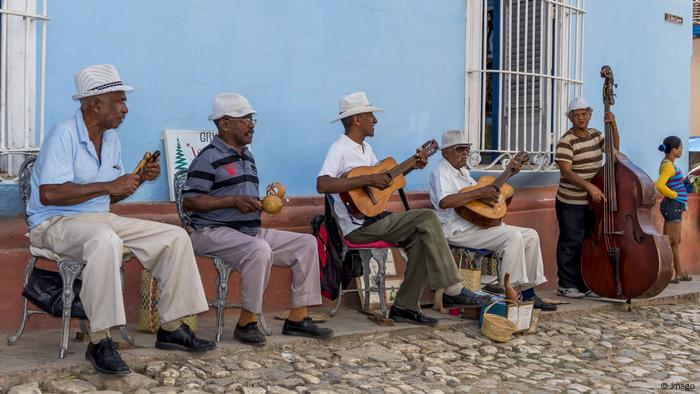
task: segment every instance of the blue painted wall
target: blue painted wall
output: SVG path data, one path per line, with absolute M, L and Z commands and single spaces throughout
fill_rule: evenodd
M 618 84 L 616 102 L 612 109 L 616 116 L 621 139 L 621 151 L 654 179 L 658 176 L 658 167 L 663 155 L 656 149 L 667 135 L 676 135 L 688 142 L 689 118 L 690 61 L 692 50 L 692 3 L 684 0 L 644 1 L 642 6 L 638 0 L 590 1 L 586 4 L 584 63 L 584 95 L 593 106 L 595 111 L 590 125 L 603 129 L 602 80 L 599 75 L 601 65 L 607 64 L 612 67 Z M 682 16 L 684 20 L 683 26 L 664 21 L 664 12 Z M 683 170 L 687 168 L 687 150 L 681 161 Z
M 462 126 L 464 98 L 464 25 L 465 5 L 463 0 L 425 1 L 400 0 L 374 1 L 275 0 L 271 1 L 111 1 L 61 0 L 61 7 L 52 8 L 48 43 L 47 126 L 72 114 L 77 105 L 71 99 L 74 72 L 81 67 L 96 63 L 115 63 L 124 81 L 136 88 L 128 97 L 130 112 L 120 130 L 127 169 L 135 165 L 145 150 L 162 149 L 161 132 L 164 128 L 191 129 L 211 129 L 214 125 L 207 120 L 214 94 L 224 91 L 242 92 L 260 113 L 253 146 L 262 184 L 279 179 L 292 195 L 315 195 L 315 179 L 328 147 L 342 132 L 341 124 L 328 124 L 338 112 L 337 103 L 343 95 L 360 90 L 366 91 L 372 103 L 384 108 L 373 144 L 378 155 L 408 156 L 427 139 L 439 136 L 440 130 Z M 132 200 L 167 200 L 167 184 L 164 176 L 153 184 L 143 186 Z M 414 189 L 427 186 L 427 172 L 412 178 Z
M 372 104 L 383 107 L 375 137 L 370 140 L 378 156 L 392 155 L 401 160 L 427 139 L 438 138 L 443 130 L 464 127 L 465 0 L 235 0 L 132 0 L 110 1 L 63 0 L 52 3 L 48 27 L 46 128 L 74 113 L 78 105 L 69 98 L 74 93 L 73 75 L 79 68 L 96 63 L 114 63 L 125 82 L 137 88 L 129 96 L 130 112 L 120 130 L 126 167 L 133 168 L 145 150 L 163 149 L 161 135 L 162 129 L 210 129 L 214 126 L 206 120 L 214 94 L 233 90 L 245 94 L 260 113 L 253 146 L 262 184 L 279 179 L 292 195 L 315 195 L 315 178 L 328 146 L 342 133 L 340 124 L 328 124 L 337 112 L 337 99 L 353 91 L 366 90 Z M 691 4 L 685 0 L 648 1 L 641 8 L 636 0 L 587 1 L 584 59 L 584 93 L 596 110 L 591 124 L 602 128 L 599 67 L 606 62 L 614 68 L 619 86 L 617 112 L 625 152 L 654 177 L 660 157 L 655 148 L 667 133 L 687 136 L 689 68 L 691 45 Z M 130 201 L 167 201 L 167 179 L 144 185 Z M 543 185 L 556 183 L 558 176 L 552 173 L 520 175 L 517 185 Z M 426 190 L 430 169 L 410 175 L 409 190 Z M 683 16 L 686 22 L 680 27 L 663 21 L 664 11 Z M 18 204 L 0 202 L 0 213 L 16 212 Z

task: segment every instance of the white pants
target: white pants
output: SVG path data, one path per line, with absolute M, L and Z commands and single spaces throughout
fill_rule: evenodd
M 30 232 L 30 243 L 37 247 L 50 249 L 60 255 L 70 256 L 86 263 L 82 273 L 82 285 L 80 297 L 90 322 L 91 331 L 95 332 L 126 323 L 120 275 L 123 246 L 128 248 L 157 281 L 161 294 L 158 306 L 161 323 L 206 311 L 208 307 L 190 240 L 187 233 L 180 227 L 151 221 L 122 217 L 109 213 L 95 213 L 63 217 L 57 216 L 44 221 Z
M 499 281 L 503 284 L 503 275 L 509 272 L 511 285 L 518 290 L 523 290 L 534 287 L 546 282 L 544 274 L 543 264 L 538 233 L 532 229 L 502 224 L 502 225 L 486 229 L 474 227 L 459 231 L 447 237 L 448 243 L 455 246 L 479 249 L 487 249 L 501 253 L 502 259 Z

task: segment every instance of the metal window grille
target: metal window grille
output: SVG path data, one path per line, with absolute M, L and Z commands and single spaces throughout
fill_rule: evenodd
M 503 168 L 517 152 L 524 150 L 530 152 L 530 163 L 522 169 L 533 171 L 546 171 L 554 168 L 553 154 L 557 140 L 569 128 L 565 112 L 569 99 L 580 95 L 583 82 L 581 77 L 582 73 L 584 0 L 467 0 L 467 50 L 465 88 L 465 131 L 469 140 L 473 145 L 468 165 L 472 168 L 488 170 Z
M 0 0 L 0 171 L 15 175 L 26 154 L 38 151 L 44 132 L 44 117 L 46 38 L 47 0 Z M 37 120 L 37 92 L 39 95 Z M 41 13 L 39 13 L 39 3 L 41 3 Z M 40 55 L 36 55 L 39 47 Z

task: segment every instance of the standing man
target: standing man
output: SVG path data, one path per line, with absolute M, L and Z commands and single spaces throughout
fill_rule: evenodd
M 56 125 L 42 144 L 32 176 L 31 196 L 27 208 L 30 241 L 33 246 L 50 249 L 61 255 L 71 256 L 84 262 L 80 297 L 90 324 L 90 341 L 85 356 L 99 372 L 110 374 L 125 374 L 131 371 L 121 358 L 109 335 L 109 328 L 126 324 L 120 276 L 123 248 L 128 248 L 157 280 L 161 293 L 158 306 L 161 322 L 155 347 L 170 350 L 206 351 L 215 348 L 215 342 L 198 339 L 181 318 L 206 311 L 208 307 L 191 244 L 185 231 L 177 226 L 117 216 L 109 212 L 110 205 L 131 196 L 143 181 L 156 179 L 160 173 L 159 162 L 149 163 L 139 175 L 125 173 L 121 155 L 121 145 L 116 130 L 123 121 L 128 111 L 125 92 L 134 89 L 123 84 L 114 66 L 107 64 L 90 66 L 79 71 L 75 77 L 76 93 L 72 98 L 80 101 L 80 108 L 74 116 Z
M 344 237 L 353 243 L 363 244 L 381 240 L 399 244 L 406 251 L 408 258 L 404 280 L 399 289 L 394 303 L 388 316 L 396 321 L 435 326 L 438 320 L 423 314 L 420 309 L 420 297 L 423 291 L 426 275 L 433 290 L 444 288 L 443 302 L 446 307 L 485 305 L 491 300 L 489 296 L 476 294 L 464 288 L 435 212 L 429 209 L 418 209 L 400 213 L 384 212 L 374 217 L 359 219 L 351 215 L 337 194 L 361 187 L 386 188 L 393 182 L 388 172 L 344 179 L 343 174 L 356 167 L 375 165 L 378 161 L 371 147 L 364 139 L 374 136 L 374 125 L 378 122 L 373 113 L 383 109 L 370 105 L 364 92 L 356 92 L 345 97 L 339 101 L 340 114 L 332 121 L 341 121 L 345 131 L 330 148 L 317 178 L 317 192 L 322 193 L 334 193 L 334 211 Z M 414 167 L 406 171 L 404 175 L 417 168 L 422 169 L 428 164 L 426 154 L 418 153 Z
M 604 135 L 596 129 L 588 127 L 593 110 L 582 96 L 569 101 L 567 115 L 573 126 L 562 136 L 557 145 L 555 159 L 560 170 L 561 176 L 555 204 L 556 213 L 559 226 L 559 236 L 557 246 L 558 292 L 560 296 L 572 298 L 581 298 L 586 296 L 594 298 L 599 297 L 587 288 L 581 275 L 581 253 L 588 220 L 593 213 L 588 204 L 588 197 L 596 203 L 605 199 L 604 193 L 590 181 L 604 165 L 603 149 Z M 604 122 L 612 124 L 614 149 L 619 149 L 619 140 L 614 114 L 609 112 L 604 115 Z
M 254 114 L 258 113 L 251 106 L 246 98 L 236 93 L 221 93 L 214 98 L 212 114 L 208 117 L 217 126 L 218 134 L 209 145 L 205 147 L 191 163 L 183 195 L 185 209 L 192 212 L 192 223 L 195 230 L 190 235 L 194 248 L 198 253 L 218 256 L 234 266 L 241 274 L 241 290 L 242 308 L 239 320 L 234 331 L 234 338 L 244 343 L 263 346 L 267 341 L 257 327 L 257 315 L 262 312 L 263 294 L 267 286 L 272 265 L 291 267 L 293 275 L 292 292 L 292 309 L 284 324 L 282 334 L 287 335 L 321 338 L 332 336 L 332 330 L 320 327 L 308 316 L 308 306 L 321 304 L 317 241 L 312 235 L 262 228 L 260 219 L 262 207 L 259 197 L 259 182 L 254 158 L 247 146 L 252 143 L 255 124 Z
M 449 244 L 460 247 L 482 248 L 502 253 L 500 283 L 503 284 L 505 272 L 509 274 L 512 286 L 519 291 L 523 301 L 534 301 L 534 307 L 546 311 L 555 311 L 557 306 L 545 302 L 535 294 L 535 287 L 545 282 L 543 263 L 538 233 L 532 229 L 504 224 L 488 228 L 482 228 L 460 217 L 454 209 L 474 200 L 485 199 L 498 199 L 499 193 L 495 186 L 489 185 L 467 192 L 459 192 L 464 188 L 476 185 L 477 181 L 472 178 L 466 166 L 471 144 L 467 140 L 465 134 L 458 130 L 450 130 L 443 133 L 441 147 L 443 159 L 432 171 L 430 181 L 430 199 L 436 211 Z M 508 164 L 513 173 L 518 173 L 522 165 L 518 160 L 511 160 Z

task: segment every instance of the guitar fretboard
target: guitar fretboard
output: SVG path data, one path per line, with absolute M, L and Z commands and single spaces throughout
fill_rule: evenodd
M 412 157 L 404 161 L 387 172 L 392 176 L 390 177 L 394 178 L 403 174 L 411 168 L 415 163 L 416 162 L 415 157 Z

